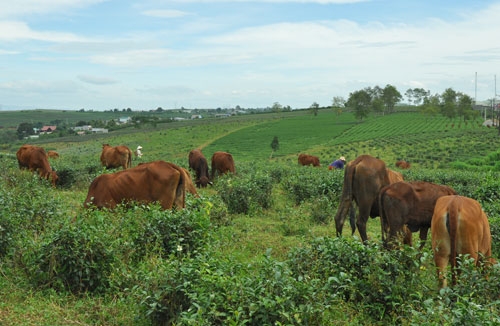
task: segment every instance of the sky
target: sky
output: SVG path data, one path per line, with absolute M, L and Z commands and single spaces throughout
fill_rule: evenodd
M 467 94 L 479 102 L 496 97 L 496 75 L 500 66 L 500 1 L 470 0 L 235 0 L 0 0 L 0 110 L 36 109 L 89 110 L 131 109 L 136 110 L 194 108 L 266 108 L 276 103 L 293 108 L 308 108 L 314 103 L 324 106 L 331 105 L 334 97 L 348 98 L 350 93 L 368 87 L 394 85 L 403 96 L 408 88 L 422 88 L 438 95 L 448 88 Z

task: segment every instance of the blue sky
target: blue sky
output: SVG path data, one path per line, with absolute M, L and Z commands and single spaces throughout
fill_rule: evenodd
M 0 110 L 44 108 L 77 110 L 84 109 L 102 110 L 131 108 L 137 110 L 187 108 L 222 108 L 239 106 L 245 108 L 270 107 L 276 102 L 296 108 L 308 107 L 315 102 L 323 106 L 330 105 L 334 96 L 348 97 L 351 92 L 367 87 L 393 85 L 403 94 L 409 88 L 421 87 L 434 93 L 441 93 L 449 87 L 482 101 L 495 97 L 495 77 L 500 66 L 500 1 L 356 0 L 238 0 L 234 1 L 214 0 L 116 0 L 0 0 Z

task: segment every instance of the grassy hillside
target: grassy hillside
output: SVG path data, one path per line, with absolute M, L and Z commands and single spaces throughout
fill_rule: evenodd
M 343 171 L 329 171 L 325 166 L 341 154 L 351 159 L 361 154 L 377 155 L 392 167 L 397 158 L 409 159 L 413 168 L 403 172 L 407 180 L 423 180 L 450 185 L 462 194 L 480 201 L 491 220 L 494 257 L 499 253 L 500 185 L 498 178 L 499 137 L 496 130 L 480 127 L 478 121 L 466 124 L 437 117 L 430 118 L 414 113 L 401 113 L 384 116 L 373 116 L 360 123 L 349 112 L 338 116 L 330 110 L 320 110 L 318 117 L 305 111 L 275 114 L 258 114 L 219 119 L 165 123 L 124 129 L 109 134 L 59 138 L 44 138 L 31 142 L 59 152 L 61 157 L 51 162 L 61 176 L 62 184 L 56 189 L 28 173 L 18 169 L 14 154 L 23 142 L 3 144 L 0 158 L 0 278 L 0 325 L 163 325 L 171 317 L 176 325 L 199 325 L 222 324 L 244 325 L 285 324 L 293 325 L 480 324 L 496 324 L 500 319 L 500 310 L 497 304 L 499 272 L 492 273 L 488 282 L 471 270 L 463 268 L 464 286 L 438 293 L 429 244 L 422 254 L 410 248 L 389 252 L 380 248 L 380 219 L 370 219 L 368 223 L 369 246 L 362 246 L 356 232 L 353 237 L 348 226 L 344 227 L 343 239 L 336 238 L 333 220 L 342 190 Z M 201 148 L 208 158 L 217 149 L 232 152 L 239 175 L 222 177 L 211 187 L 199 190 L 200 199 L 189 195 L 186 210 L 162 212 L 153 206 L 136 205 L 116 212 L 84 210 L 82 204 L 92 179 L 105 171 L 98 162 L 102 143 L 124 144 L 133 149 L 140 144 L 144 149 L 143 162 L 159 159 L 171 161 L 187 167 L 187 154 L 193 148 Z M 302 152 L 318 155 L 323 166 L 319 168 L 298 167 L 297 154 Z M 270 158 L 273 136 L 279 137 L 280 149 Z

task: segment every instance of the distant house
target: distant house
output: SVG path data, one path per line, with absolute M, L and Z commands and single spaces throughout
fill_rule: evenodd
M 180 117 L 179 117 L 174 117 L 173 120 L 176 121 L 182 121 L 187 119 Z
M 200 119 L 203 117 L 201 115 L 195 114 L 197 115 L 193 115 L 192 114 L 191 119 Z
M 108 129 L 102 128 L 92 128 L 91 131 L 93 133 L 108 133 Z
M 118 119 L 118 123 L 121 124 L 123 124 L 128 123 L 132 121 L 131 117 L 121 117 Z
M 40 134 L 49 134 L 56 130 L 57 128 L 57 126 L 43 126 L 39 131 Z
M 84 126 L 79 126 L 73 127 L 73 130 L 77 132 L 84 131 L 90 131 L 92 130 L 92 126 L 90 125 L 82 125 Z

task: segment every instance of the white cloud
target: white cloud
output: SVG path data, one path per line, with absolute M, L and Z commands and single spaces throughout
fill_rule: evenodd
M 76 9 L 107 1 L 109 0 L 17 0 L 13 1 L 7 0 L 2 0 L 0 3 L 1 4 L 0 17 L 16 17 L 35 14 L 43 14 L 55 12 L 59 12 L 70 9 Z
M 187 12 L 182 11 L 178 10 L 147 10 L 142 12 L 143 15 L 160 18 L 178 18 L 183 17 L 189 15 L 189 13 Z
M 117 80 L 111 78 L 88 75 L 78 75 L 77 78 L 82 81 L 90 84 L 101 85 L 105 85 L 114 84 L 118 82 Z
M 51 31 L 37 31 L 30 28 L 25 22 L 17 21 L 0 21 L 0 40 L 5 41 L 30 40 L 44 41 L 51 42 L 75 42 L 84 41 L 85 39 L 76 35 L 72 33 Z

